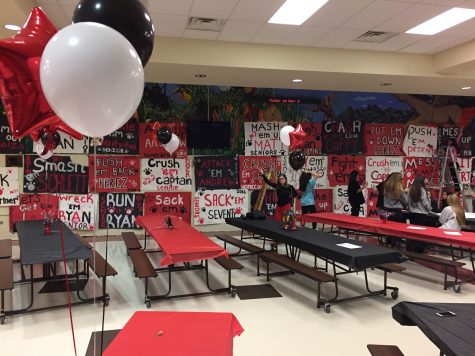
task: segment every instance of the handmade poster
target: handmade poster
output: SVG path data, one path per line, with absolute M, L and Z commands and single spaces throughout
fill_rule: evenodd
M 163 146 L 158 140 L 156 135 L 159 125 L 158 121 L 157 123 L 139 123 L 139 151 L 141 157 L 170 158 L 170 154 L 165 150 Z M 179 158 L 187 158 L 187 139 L 186 124 L 182 123 L 178 124 L 172 123 L 165 123 L 166 127 L 168 127 L 172 133 L 176 134 L 180 140 L 179 146 L 173 154 L 174 157 Z
M 19 186 L 18 167 L 0 167 L 0 206 L 6 206 L 19 205 Z
M 68 134 L 67 134 L 62 131 L 58 131 L 60 138 L 59 144 L 54 151 L 55 154 L 88 154 L 89 150 L 89 143 L 90 139 L 85 136 L 80 140 L 74 138 Z
M 101 145 L 95 146 L 90 143 L 90 154 L 94 153 L 94 149 L 97 154 L 109 154 L 132 155 L 139 155 L 139 147 L 138 124 L 137 119 L 132 118 L 120 128 L 111 134 L 104 137 Z
M 239 161 L 237 156 L 204 156 L 202 157 L 195 157 L 194 162 L 195 184 L 195 189 L 211 190 L 212 189 L 239 189 Z
M 59 195 L 59 217 L 70 229 L 81 230 L 95 230 L 95 208 L 97 204 L 97 195 L 95 194 L 73 195 L 67 194 Z
M 328 181 L 330 187 L 334 187 L 340 185 L 347 185 L 349 176 L 353 170 L 357 170 L 361 176 L 365 177 L 365 157 L 361 156 L 337 155 L 328 155 Z
M 472 164 L 471 181 L 471 186 L 472 190 L 475 189 L 475 158 L 472 158 Z M 474 204 L 475 206 L 475 197 L 473 197 Z M 475 210 L 474 211 L 475 213 Z
M 282 172 L 286 174 L 288 181 L 288 183 L 293 185 L 297 189 L 299 189 L 299 181 L 301 174 L 303 170 L 308 171 L 314 172 L 318 174 L 316 181 L 315 189 L 325 188 L 329 188 L 328 175 L 327 177 L 328 157 L 326 156 L 306 156 L 305 161 L 304 167 L 300 170 L 296 171 L 290 166 L 288 159 L 289 156 L 282 156 Z
M 230 189 L 228 190 L 202 190 L 196 191 L 193 201 L 193 219 L 194 225 L 216 224 L 225 223 L 225 218 L 231 218 L 238 217 L 248 212 L 248 197 L 247 190 L 243 189 Z
M 377 207 L 378 193 L 376 188 L 369 188 L 364 190 L 364 194 L 366 202 L 367 214 L 366 216 L 369 217 L 379 218 L 378 208 Z
M 314 192 L 315 207 L 317 212 L 333 212 L 333 203 L 332 205 L 333 197 L 333 193 L 332 189 L 315 189 Z M 295 199 L 295 205 L 296 213 L 300 215 L 302 211 L 301 208 L 301 203 L 300 199 Z
M 281 157 L 263 156 L 239 156 L 240 176 L 240 182 L 241 188 L 254 190 L 255 189 L 260 189 L 263 183 L 262 177 L 260 175 L 259 171 L 265 172 L 274 171 L 272 172 L 280 173 L 282 169 L 281 166 Z
M 287 122 L 244 122 L 245 154 L 247 156 L 273 156 L 288 155 L 288 147 L 283 144 L 280 139 L 280 132 L 281 128 L 287 125 Z
M 416 176 L 420 175 L 426 178 L 430 183 L 429 185 L 438 184 L 439 182 L 439 164 L 438 160 L 433 158 L 427 157 L 405 157 L 403 162 L 404 166 L 404 187 L 409 187 L 413 182 Z
M 351 206 L 348 200 L 347 186 L 340 185 L 333 188 L 333 212 L 340 214 L 351 215 Z M 366 203 L 361 205 L 360 212 L 359 216 L 366 216 Z M 363 191 L 364 195 L 366 193 Z
M 366 156 L 366 182 L 368 183 L 368 187 L 375 187 L 385 179 L 390 173 L 398 172 L 402 173 L 403 169 L 403 157 L 377 156 Z
M 93 156 L 89 156 L 89 186 L 91 192 L 123 192 L 140 191 L 140 161 L 139 157 L 129 156 L 96 156 L 95 161 Z M 96 168 L 94 171 L 94 161 L 96 162 Z
M 470 128 L 450 127 L 438 127 L 438 143 L 439 151 L 443 153 L 448 145 L 454 146 L 456 148 L 458 156 L 463 157 L 469 157 L 473 156 L 472 147 L 473 134 Z
M 364 126 L 364 147 L 365 145 L 364 153 L 368 156 L 399 156 L 403 155 L 402 147 L 404 136 L 404 125 L 400 124 L 386 124 L 366 123 Z
M 271 217 L 273 216 L 276 208 L 277 197 L 274 189 L 266 189 L 266 191 L 260 207 L 257 204 L 258 196 L 259 198 L 260 188 L 259 190 L 255 190 L 251 192 L 251 210 L 257 210 L 263 212 L 266 216 Z
M 317 156 L 322 154 L 322 124 L 320 123 L 306 122 L 308 123 L 302 123 L 301 125 L 306 135 L 303 140 L 304 141 L 303 150 L 305 156 Z
M 124 193 L 99 193 L 99 228 L 104 229 L 141 229 L 135 222 L 137 217 L 143 215 L 144 194 Z
M 141 160 L 141 183 L 142 191 L 191 191 L 192 185 L 191 162 L 189 159 L 177 159 L 173 158 L 165 159 L 160 159 L 150 158 Z
M 437 146 L 438 132 L 437 127 L 421 126 L 410 125 L 407 130 L 403 143 L 403 149 L 404 153 L 408 156 L 419 157 L 432 157 L 437 155 Z
M 44 220 L 46 215 L 53 217 L 58 217 L 58 210 L 59 205 L 58 201 L 58 197 L 50 194 L 21 194 L 19 198 L 19 205 L 9 207 L 10 221 L 10 231 L 15 231 L 14 226 L 15 222 L 29 220 Z
M 35 155 L 24 155 L 24 180 L 23 191 L 26 193 L 60 193 L 83 194 L 88 193 L 88 167 L 73 162 L 69 156 L 58 156 L 54 155 L 47 160 L 45 160 Z
M 470 187 L 470 183 L 472 171 L 472 160 L 473 159 L 469 158 L 458 157 L 457 160 L 458 165 L 459 169 L 459 174 L 461 182 L 462 183 L 464 188 L 468 188 Z
M 0 113 L 0 154 L 7 154 L 22 153 L 27 152 L 25 141 L 24 139 L 14 139 L 11 133 L 7 118 Z
M 362 122 L 359 120 L 346 121 L 348 122 L 338 121 L 327 121 L 322 124 L 323 139 L 322 148 L 322 152 L 328 154 L 363 154 Z
M 185 222 L 191 223 L 191 192 L 148 192 L 143 195 L 145 200 L 144 207 L 144 215 L 150 215 L 154 214 L 163 215 L 171 215 L 181 217 Z

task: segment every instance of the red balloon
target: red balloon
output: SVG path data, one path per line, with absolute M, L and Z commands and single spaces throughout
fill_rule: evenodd
M 290 144 L 289 146 L 290 150 L 295 150 L 299 148 L 302 148 L 304 144 L 304 138 L 306 135 L 301 125 L 299 124 L 295 130 L 289 133 L 290 139 Z
M 82 138 L 81 134 L 67 126 L 53 111 L 47 102 L 41 86 L 39 68 L 41 56 L 46 45 L 50 39 L 57 31 L 52 23 L 40 8 L 36 7 L 32 11 L 28 19 L 21 30 L 12 38 L 0 40 L 0 96 L 3 102 L 13 138 L 19 139 L 29 134 L 36 141 L 40 136 L 40 130 L 45 127 L 52 131 L 61 130 L 78 139 Z

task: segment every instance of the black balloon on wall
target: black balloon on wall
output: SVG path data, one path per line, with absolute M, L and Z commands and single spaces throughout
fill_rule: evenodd
M 305 156 L 302 150 L 298 150 L 292 151 L 289 155 L 289 163 L 292 168 L 292 169 L 297 170 L 301 169 L 304 166 L 305 162 Z
M 81 0 L 76 7 L 72 19 L 73 23 L 84 22 L 95 22 L 103 24 L 112 28 L 119 32 L 130 41 L 137 52 L 142 62 L 144 68 L 152 53 L 154 42 L 154 27 L 150 16 L 147 10 L 139 0 Z
M 160 127 L 157 131 L 157 137 L 160 143 L 164 145 L 165 145 L 171 141 L 172 136 L 172 132 L 166 127 Z

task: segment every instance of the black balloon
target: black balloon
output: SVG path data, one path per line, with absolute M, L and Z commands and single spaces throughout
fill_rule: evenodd
M 53 136 L 52 143 L 55 149 L 60 143 L 60 139 L 61 140 L 60 134 L 56 131 Z
M 292 168 L 292 169 L 297 170 L 301 169 L 304 166 L 305 162 L 305 156 L 302 150 L 294 150 L 296 151 L 292 151 L 289 155 L 289 163 Z
M 160 127 L 157 131 L 157 137 L 160 143 L 164 145 L 166 145 L 171 140 L 172 136 L 172 132 L 166 127 Z
M 76 7 L 72 19 L 73 23 L 84 22 L 95 22 L 103 24 L 112 28 L 119 32 L 130 41 L 137 52 L 142 62 L 144 68 L 152 53 L 154 42 L 154 27 L 150 16 L 147 10 L 139 0 L 81 0 Z

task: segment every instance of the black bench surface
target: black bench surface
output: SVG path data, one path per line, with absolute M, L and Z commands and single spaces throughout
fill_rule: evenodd
M 108 262 L 107 265 L 105 260 L 99 253 L 95 251 L 91 251 L 91 255 L 88 261 L 89 265 L 98 277 L 112 276 L 117 275 L 117 272 Z
M 146 253 L 141 249 L 136 249 L 132 250 L 129 250 L 129 256 L 132 261 L 134 268 L 135 274 L 136 272 L 137 277 L 142 278 L 156 277 L 157 273 L 150 260 Z
M 0 258 L 10 258 L 12 255 L 12 243 L 11 239 L 3 239 L 1 240 L 0 241 Z
M 230 257 L 222 256 L 218 256 L 220 257 L 216 257 L 214 260 L 224 268 L 227 270 L 229 270 L 242 269 L 243 267 L 241 264 L 234 259 Z
M 13 264 L 11 258 L 2 258 L 4 259 L 0 259 L 0 290 L 9 290 L 13 289 Z
M 126 247 L 128 250 L 133 249 L 138 249 L 142 248 L 142 247 L 135 233 L 133 232 L 122 232 L 122 237 L 126 246 Z
M 230 244 L 241 248 L 249 252 L 254 253 L 259 253 L 265 250 L 259 247 L 246 242 L 239 239 L 235 238 L 228 234 L 217 234 L 215 235 L 218 239 Z
M 439 257 L 421 253 L 410 251 L 401 251 L 402 254 L 406 256 L 410 259 L 416 259 L 423 260 L 437 264 L 447 265 L 449 266 L 456 267 L 460 267 L 465 265 L 465 263 L 463 262 L 446 259 Z
M 404 355 L 397 346 L 393 345 L 382 345 L 368 344 L 367 347 L 369 351 L 372 356 L 404 356 Z

